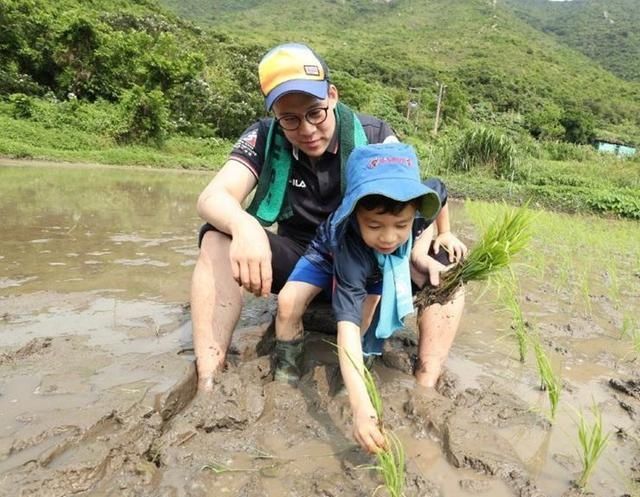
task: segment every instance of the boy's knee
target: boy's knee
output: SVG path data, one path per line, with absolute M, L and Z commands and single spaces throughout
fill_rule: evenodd
M 277 309 L 278 315 L 281 319 L 291 319 L 300 318 L 304 312 L 304 302 L 300 299 L 299 294 L 293 286 L 286 283 L 278 295 L 278 305 Z

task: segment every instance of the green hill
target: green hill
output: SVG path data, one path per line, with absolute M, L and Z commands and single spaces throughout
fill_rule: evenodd
M 600 65 L 621 77 L 630 80 L 640 81 L 640 8 L 640 4 L 635 0 L 576 0 L 565 2 L 551 2 L 547 0 L 505 0 L 518 16 L 533 27 L 556 37 L 557 40 L 597 61 Z
M 523 121 L 547 109 L 557 114 L 570 110 L 593 115 L 598 134 L 612 135 L 627 141 L 640 142 L 640 84 L 624 81 L 516 17 L 509 6 L 498 3 L 496 8 L 490 1 L 400 0 L 389 2 L 320 0 L 312 2 L 297 0 L 240 1 L 236 2 L 213 0 L 161 0 L 177 12 L 238 40 L 266 47 L 285 40 L 307 41 L 327 57 L 347 100 L 367 110 L 380 111 L 378 86 L 384 87 L 384 93 L 393 99 L 396 116 L 383 115 L 397 125 L 406 107 L 408 87 L 423 87 L 424 109 L 432 113 L 436 81 L 442 81 L 449 85 L 448 111 L 451 118 L 458 119 L 470 103 L 475 110 L 467 115 L 476 121 L 495 120 L 493 113 L 517 113 Z

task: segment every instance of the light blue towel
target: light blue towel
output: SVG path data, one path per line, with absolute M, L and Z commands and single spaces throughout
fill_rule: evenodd
M 380 303 L 377 308 L 371 325 L 363 338 L 363 351 L 365 355 L 376 354 L 381 354 L 384 339 L 389 338 L 394 332 L 403 327 L 403 319 L 409 314 L 413 312 L 413 305 L 410 272 L 409 258 L 412 246 L 411 236 L 408 241 L 400 247 L 392 254 L 385 254 L 375 253 L 378 264 L 382 274 L 382 294 Z

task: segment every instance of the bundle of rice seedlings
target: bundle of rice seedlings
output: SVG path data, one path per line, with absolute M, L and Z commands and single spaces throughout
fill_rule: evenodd
M 417 295 L 415 302 L 418 312 L 435 303 L 443 304 L 451 300 L 454 293 L 464 284 L 471 281 L 482 281 L 488 279 L 499 271 L 509 266 L 514 256 L 526 246 L 531 237 L 530 227 L 533 214 L 526 208 L 510 209 L 499 221 L 495 221 L 487 230 L 482 238 L 470 251 L 464 260 L 445 273 L 441 273 L 440 284 L 436 287 L 427 284 Z
M 588 425 L 582 412 L 579 415 L 578 436 L 580 447 L 579 453 L 582 464 L 582 472 L 576 484 L 581 489 L 585 488 L 598 460 L 602 454 L 608 442 L 609 434 L 605 435 L 603 431 L 602 416 L 600 408 L 594 403 L 591 409 L 594 417 L 594 421 L 592 425 Z

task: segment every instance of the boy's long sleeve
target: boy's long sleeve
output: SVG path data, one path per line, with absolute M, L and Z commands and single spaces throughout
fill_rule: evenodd
M 334 287 L 332 303 L 333 310 L 336 321 L 348 321 L 360 326 L 362 319 L 362 308 L 369 289 L 381 278 L 377 264 L 370 251 L 358 238 L 356 234 L 347 234 L 334 255 Z

